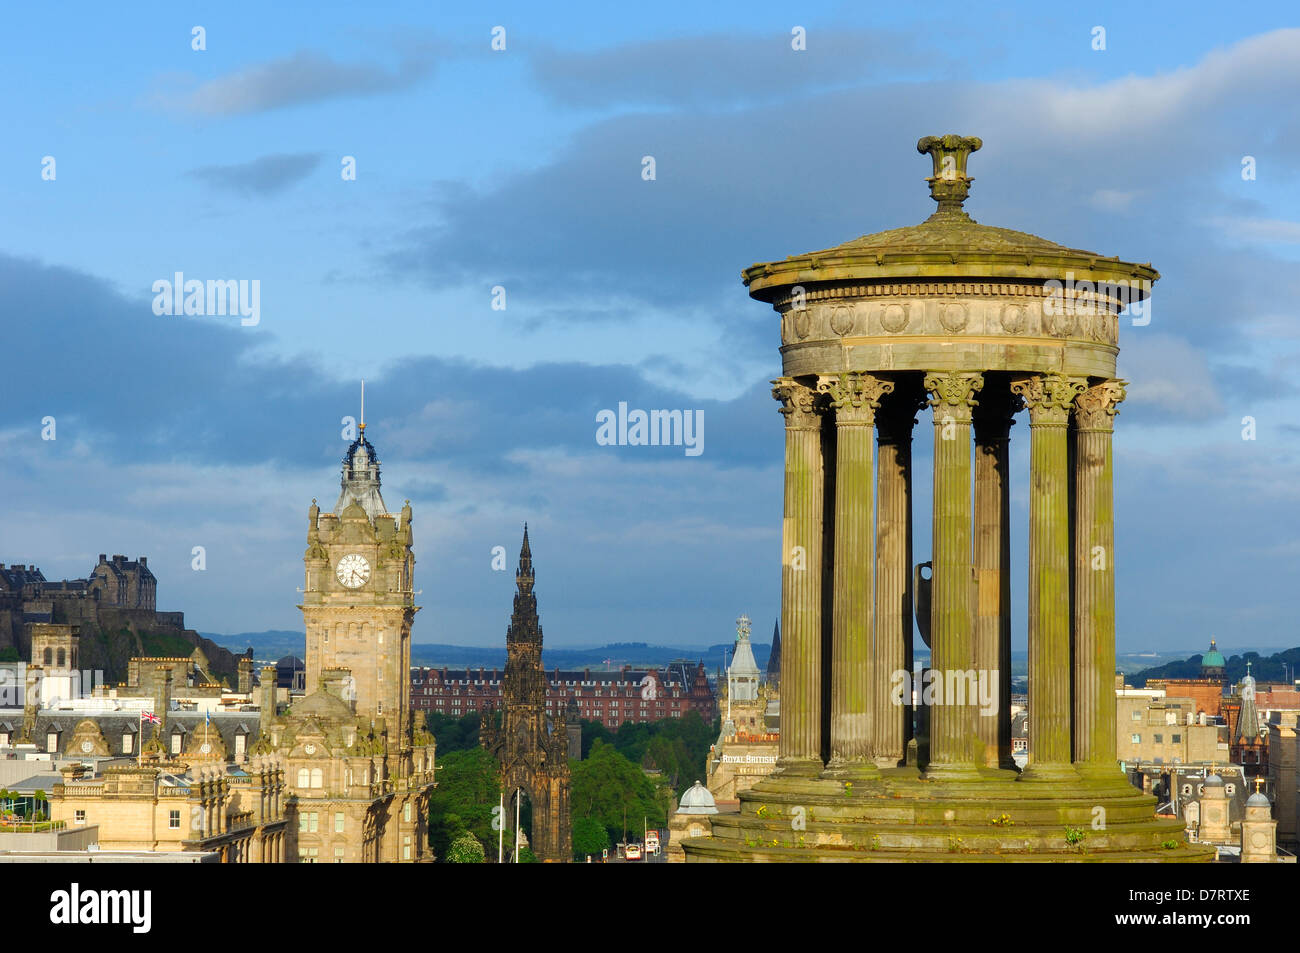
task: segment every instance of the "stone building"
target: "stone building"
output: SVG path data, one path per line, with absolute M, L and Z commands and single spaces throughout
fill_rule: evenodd
M 62 783 L 54 785 L 50 799 L 51 819 L 73 826 L 97 825 L 99 848 L 104 851 L 217 852 L 223 863 L 277 863 L 285 860 L 288 819 L 284 770 L 280 759 L 259 757 L 238 766 L 202 759 L 162 764 L 113 764 L 90 776 L 80 763 L 64 767 Z
M 750 621 L 746 615 L 737 620 L 737 636 L 723 688 L 722 705 L 724 716 L 718 740 L 711 747 L 706 768 L 708 790 L 716 802 L 735 802 L 741 792 L 748 790 L 774 770 L 778 756 L 779 732 L 768 727 L 768 686 L 759 684 L 761 673 L 755 661 L 750 643 Z
M 275 754 L 285 759 L 287 783 L 294 798 L 297 824 L 289 838 L 288 860 L 303 862 L 414 862 L 431 860 L 427 828 L 428 802 L 435 775 L 435 741 L 411 709 L 409 683 L 411 626 L 418 607 L 414 604 L 412 508 L 407 500 L 398 516 L 388 512 L 381 495 L 380 463 L 363 424 L 343 458 L 340 495 L 332 513 L 322 513 L 314 500 L 309 508 L 302 605 L 306 634 L 306 693 L 281 712 L 275 706 L 276 669 L 269 665 L 261 671 L 260 733 L 253 752 Z
M 101 843 L 156 843 L 147 850 L 220 851 L 226 859 L 278 862 L 410 862 L 430 860 L 427 826 L 428 798 L 435 776 L 435 744 L 409 699 L 410 627 L 414 616 L 411 508 L 404 505 L 400 518 L 386 511 L 380 494 L 379 463 L 363 430 L 344 458 L 339 512 L 321 514 L 314 501 L 310 507 L 302 609 L 308 633 L 306 668 L 312 680 L 309 693 L 292 695 L 278 686 L 275 666 L 264 667 L 255 685 L 251 654 L 239 658 L 236 690 L 209 682 L 205 656 L 131 660 L 129 683 L 66 704 L 44 708 L 31 690 L 22 709 L 0 709 L 0 727 L 20 719 L 29 750 L 75 755 L 99 766 L 96 774 L 69 777 L 57 792 L 60 816 L 98 824 Z
M 710 836 L 683 843 L 688 860 L 915 860 L 975 852 L 1004 860 L 1081 859 L 1062 840 L 1063 824 L 1090 830 L 1094 807 L 1106 809 L 1107 828 L 1088 835 L 1090 859 L 1210 860 L 1213 854 L 1194 845 L 1161 848 L 1182 825 L 1155 816 L 1153 799 L 1131 788 L 1118 768 L 1115 749 L 1113 424 L 1126 387 L 1115 371 L 1121 317 L 1142 310 L 1158 273 L 1151 267 L 976 223 L 963 208 L 971 183 L 966 162 L 981 140 L 951 135 L 923 138 L 916 147 L 933 162 L 928 184 L 938 209 L 919 225 L 872 234 L 826 249 L 754 265 L 743 272 L 750 296 L 775 309 L 781 336 L 782 373 L 772 388 L 785 424 L 782 578 L 781 728 L 778 770 L 740 796 L 741 814 L 716 818 Z M 1028 663 L 1030 759 L 1018 772 L 1011 752 L 1010 431 L 1022 410 L 1028 413 Z M 911 446 L 917 413 L 933 410 L 933 497 L 927 601 L 915 599 Z M 928 711 L 928 744 L 910 764 L 907 755 L 914 712 L 890 687 L 896 673 L 912 673 L 913 614 L 917 612 L 945 693 Z M 821 806 L 800 837 L 792 836 L 791 815 L 814 799 Z M 1003 832 L 988 821 L 1004 813 L 1015 822 Z M 993 705 L 972 699 L 973 681 Z
M 1231 761 L 1244 767 L 1247 776 L 1251 778 L 1268 775 L 1267 725 L 1261 721 L 1256 704 L 1256 681 L 1250 674 L 1251 663 L 1247 661 L 1247 673 L 1231 697 L 1223 701 L 1223 714 L 1227 727 Z
M 537 609 L 534 571 L 526 525 L 516 575 L 516 590 L 507 637 L 507 659 L 503 689 L 503 702 L 499 719 L 491 716 L 480 730 L 480 743 L 501 765 L 502 789 L 506 795 L 506 817 L 517 816 L 519 798 L 526 796 L 532 808 L 532 831 L 528 842 L 539 861 L 567 863 L 572 859 L 569 758 L 571 741 L 566 708 L 549 715 L 546 708 L 546 680 L 541 661 L 543 635 Z
M 102 555 L 87 578 L 49 582 L 36 566 L 0 564 L 0 659 L 14 656 L 47 669 L 66 667 L 57 661 L 61 641 L 66 651 L 74 633 L 80 638 L 77 662 L 65 668 L 98 671 L 98 681 L 111 683 L 124 680 L 123 662 L 128 658 L 150 652 L 149 641 L 196 647 L 209 659 L 208 667 L 233 674 L 234 658 L 228 651 L 185 627 L 183 612 L 161 612 L 156 609 L 157 581 L 144 556 L 132 562 L 121 555 Z M 40 646 L 33 648 L 33 636 L 43 635 Z M 46 662 L 46 648 L 52 650 Z
M 683 795 L 676 809 L 669 818 L 669 837 L 666 849 L 666 861 L 672 863 L 684 863 L 686 859 L 682 844 L 685 839 L 705 837 L 711 833 L 713 819 L 719 812 L 711 791 L 698 780 Z
M 1220 739 L 1222 728 L 1219 718 L 1208 716 L 1196 698 L 1171 696 L 1162 688 L 1135 689 L 1125 686 L 1116 689 L 1116 755 L 1123 765 L 1148 764 L 1203 764 L 1228 761 L 1228 747 Z
M 545 672 L 547 713 L 554 716 L 574 705 L 581 719 L 598 721 L 613 732 L 625 721 L 637 723 L 678 717 L 695 710 L 708 725 L 716 715 L 717 704 L 703 663 L 676 662 L 661 669 L 642 669 L 625 666 L 616 671 L 551 669 Z M 497 668 L 461 669 L 418 667 L 411 671 L 412 705 L 415 709 L 453 717 L 500 708 L 503 702 L 503 671 Z
M 1300 731 L 1298 727 L 1300 713 L 1293 711 L 1276 711 L 1267 723 L 1268 737 L 1268 787 L 1273 795 L 1277 822 L 1276 835 L 1277 843 L 1294 853 L 1300 853 L 1300 756 Z

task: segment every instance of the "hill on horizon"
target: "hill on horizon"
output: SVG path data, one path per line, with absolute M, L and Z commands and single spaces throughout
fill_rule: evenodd
M 1296 678 L 1297 668 L 1300 664 L 1300 646 L 1265 656 L 1255 651 L 1246 651 L 1225 658 L 1225 678 L 1234 684 L 1247 674 L 1247 662 L 1251 664 L 1250 673 L 1258 682 L 1291 682 Z M 1187 659 L 1172 661 L 1159 666 L 1143 669 L 1132 674 L 1131 683 L 1137 688 L 1145 687 L 1147 680 L 1154 678 L 1176 679 L 1200 677 L 1203 654 L 1196 654 Z

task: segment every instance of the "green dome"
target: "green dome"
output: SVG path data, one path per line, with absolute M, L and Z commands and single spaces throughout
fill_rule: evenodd
M 1202 667 L 1216 667 L 1221 668 L 1225 667 L 1226 663 L 1223 655 L 1217 650 L 1215 641 L 1212 639 L 1210 649 L 1203 655 L 1202 662 Z

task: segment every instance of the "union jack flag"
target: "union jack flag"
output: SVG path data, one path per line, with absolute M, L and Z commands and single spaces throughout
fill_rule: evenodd
M 141 717 L 143 722 L 151 724 L 161 724 L 161 720 L 158 716 L 151 712 L 142 712 Z

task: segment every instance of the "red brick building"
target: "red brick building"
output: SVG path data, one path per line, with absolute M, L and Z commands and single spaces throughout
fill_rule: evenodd
M 702 663 L 675 662 L 662 669 L 634 669 L 628 666 L 616 671 L 563 671 L 557 668 L 547 672 L 547 714 L 554 716 L 573 699 L 582 719 L 602 722 L 609 730 L 616 730 L 624 721 L 645 722 L 680 716 L 694 709 L 708 725 L 716 715 L 716 699 Z M 437 669 L 422 667 L 411 670 L 411 700 L 413 709 L 457 717 L 476 711 L 501 707 L 503 670 L 497 669 Z

